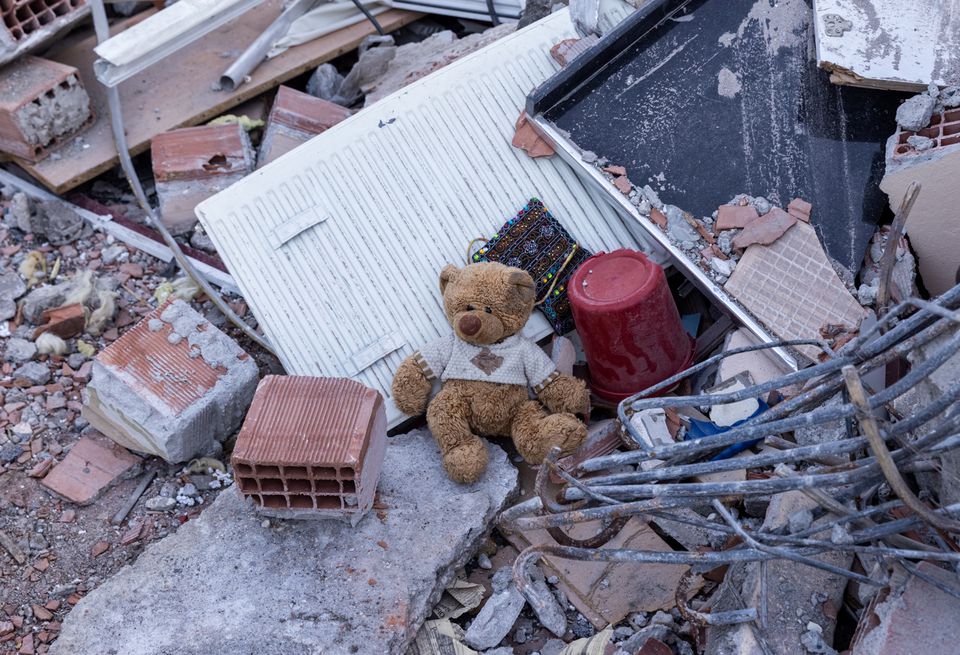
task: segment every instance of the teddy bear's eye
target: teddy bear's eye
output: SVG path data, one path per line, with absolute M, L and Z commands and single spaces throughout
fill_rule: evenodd
M 490 314 L 492 313 L 492 309 L 489 307 L 485 307 L 484 310 L 486 313 Z
M 466 307 L 466 311 L 474 311 L 475 309 L 476 308 L 472 305 L 467 305 Z

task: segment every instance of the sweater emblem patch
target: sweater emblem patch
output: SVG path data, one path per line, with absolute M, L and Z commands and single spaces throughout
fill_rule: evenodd
M 470 360 L 472 364 L 488 376 L 501 367 L 504 361 L 504 358 L 494 353 L 488 348 L 484 348 Z

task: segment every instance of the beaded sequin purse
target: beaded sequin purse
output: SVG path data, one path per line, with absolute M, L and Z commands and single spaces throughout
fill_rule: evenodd
M 515 216 L 504 224 L 492 238 L 468 258 L 472 262 L 493 261 L 522 269 L 530 273 L 536 284 L 537 305 L 550 322 L 557 334 L 566 334 L 575 328 L 567 294 L 567 285 L 571 275 L 592 253 L 580 246 L 554 217 L 538 198 L 532 198 Z

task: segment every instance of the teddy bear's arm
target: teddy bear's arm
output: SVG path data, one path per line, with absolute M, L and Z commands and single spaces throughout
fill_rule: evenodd
M 452 353 L 454 335 L 450 335 L 426 345 L 421 350 L 410 355 L 401 363 L 396 372 L 392 383 L 391 392 L 395 405 L 404 413 L 413 416 L 422 414 L 426 409 L 432 388 L 432 380 L 440 378 L 448 363 Z
M 589 394 L 583 381 L 565 374 L 558 374 L 538 391 L 538 399 L 551 413 L 561 413 L 568 412 L 586 419 L 589 413 Z
M 415 353 L 403 360 L 397 370 L 392 381 L 391 391 L 393 400 L 398 409 L 407 415 L 416 416 L 424 413 L 428 403 L 432 386 L 432 382 L 427 376 L 418 362 L 419 353 Z
M 539 400 L 551 413 L 572 413 L 585 418 L 589 412 L 589 393 L 584 382 L 571 376 L 559 373 L 551 359 L 534 342 L 528 342 L 526 346 L 527 350 L 524 355 L 525 372 L 529 383 L 537 395 Z

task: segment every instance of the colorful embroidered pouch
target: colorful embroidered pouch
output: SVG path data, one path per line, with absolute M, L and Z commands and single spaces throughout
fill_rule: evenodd
M 470 262 L 494 261 L 525 270 L 534 278 L 537 290 L 538 307 L 546 316 L 556 332 L 562 335 L 574 329 L 573 318 L 567 295 L 567 284 L 571 275 L 592 253 L 580 246 L 537 198 L 533 198 L 485 244 L 471 256 Z

